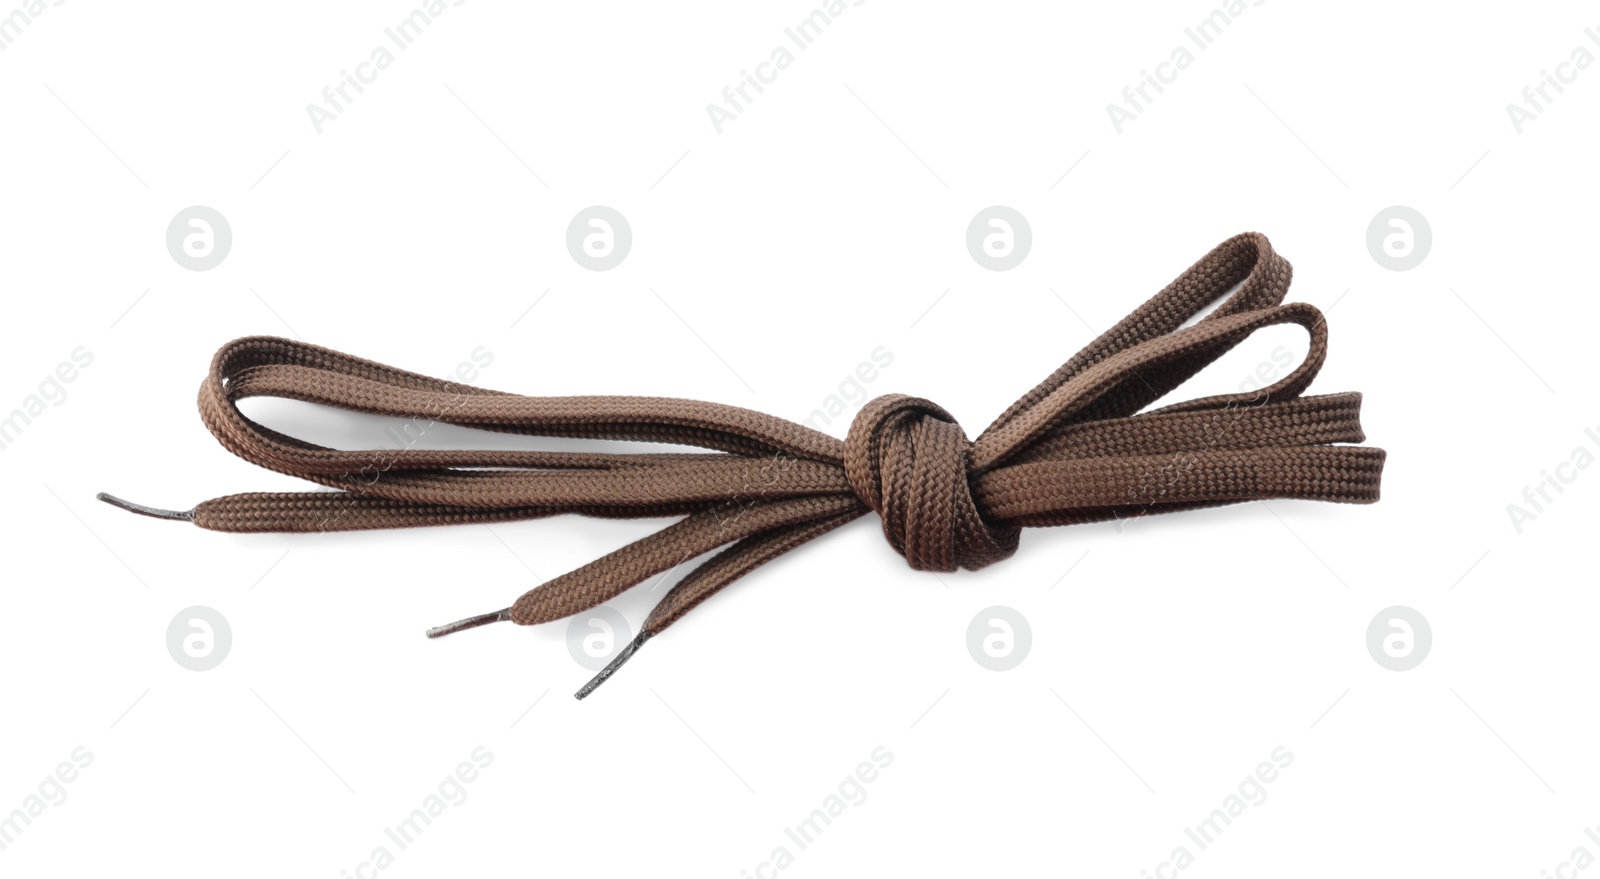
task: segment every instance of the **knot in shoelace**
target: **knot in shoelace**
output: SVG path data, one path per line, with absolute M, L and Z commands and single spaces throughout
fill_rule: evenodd
M 205 501 L 186 513 L 160 510 L 102 495 L 101 499 L 136 512 L 233 532 L 308 532 L 502 522 L 571 513 L 601 517 L 684 516 L 671 526 L 526 591 L 510 607 L 429 630 L 430 638 L 499 620 L 533 625 L 582 613 L 657 574 L 714 551 L 680 580 L 642 623 L 639 634 L 577 696 L 588 695 L 644 643 L 742 575 L 870 511 L 878 514 L 889 543 L 917 570 L 978 569 L 1014 554 L 1023 527 L 1076 524 L 1276 497 L 1366 504 L 1378 500 L 1383 450 L 1339 444 L 1361 442 L 1358 393 L 1302 397 L 1327 355 L 1327 329 L 1320 313 L 1309 304 L 1282 304 L 1292 271 L 1261 234 L 1247 233 L 1225 241 L 1022 397 L 972 441 L 947 411 L 924 399 L 893 394 L 868 401 L 842 440 L 793 422 L 738 407 L 681 399 L 619 396 L 525 397 L 423 376 L 309 344 L 269 337 L 240 338 L 218 350 L 198 398 L 204 423 L 229 451 L 261 466 L 317 483 L 333 491 L 238 494 Z M 336 450 L 267 429 L 239 412 L 237 401 L 256 396 L 282 397 L 362 412 L 525 435 L 678 444 L 710 451 L 636 454 L 503 450 Z M 1262 327 L 1299 324 L 1311 338 L 1305 361 L 1267 388 L 1145 409 Z M 1210 314 L 1186 327 L 1206 306 L 1226 297 Z
M 949 573 L 961 568 L 975 570 L 1013 555 L 1018 546 L 1021 527 L 987 520 L 973 496 L 970 467 L 972 444 L 950 413 L 927 400 L 901 395 L 887 395 L 870 400 L 856 416 L 845 439 L 844 471 L 850 486 L 857 496 L 880 517 L 886 538 L 914 569 Z

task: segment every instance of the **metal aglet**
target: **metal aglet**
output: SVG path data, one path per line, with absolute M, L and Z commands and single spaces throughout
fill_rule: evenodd
M 177 511 L 155 508 L 125 500 L 104 492 L 100 492 L 95 496 L 98 500 L 134 513 L 155 518 L 172 520 L 193 521 L 195 517 L 195 510 Z
M 576 699 L 582 700 L 613 675 L 623 664 L 627 662 L 650 636 L 648 632 L 642 631 L 631 641 L 598 673 L 578 691 L 574 694 Z
M 478 615 L 428 629 L 425 634 L 430 639 L 497 622 L 511 620 L 511 607 L 494 612 Z

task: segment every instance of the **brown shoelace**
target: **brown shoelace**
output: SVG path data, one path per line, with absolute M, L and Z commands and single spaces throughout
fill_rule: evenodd
M 226 449 L 261 466 L 330 487 L 337 491 L 239 494 L 206 501 L 187 512 L 160 511 L 101 494 L 101 499 L 133 511 L 230 532 L 310 532 L 500 522 L 571 513 L 604 517 L 685 516 L 663 530 L 525 592 L 508 608 L 428 630 L 429 638 L 503 619 L 530 626 L 580 613 L 688 560 L 727 546 L 681 579 L 649 615 L 636 638 L 576 695 L 585 696 L 646 642 L 745 573 L 870 511 L 878 513 L 887 539 L 915 570 L 978 569 L 1014 554 L 1022 527 L 1064 525 L 1273 498 L 1369 503 L 1378 500 L 1383 450 L 1336 444 L 1361 442 L 1358 393 L 1302 397 L 1326 357 L 1327 329 L 1317 308 L 1283 303 L 1292 269 L 1258 233 L 1225 241 L 1028 393 L 971 442 L 951 415 L 927 399 L 886 395 L 865 403 L 843 441 L 790 421 L 737 407 L 682 399 L 620 396 L 525 397 L 422 376 L 312 345 L 267 336 L 238 339 L 217 352 L 198 396 L 203 421 Z M 344 451 L 321 447 L 271 430 L 243 416 L 235 403 L 255 396 L 276 396 L 362 412 L 518 434 L 680 444 L 710 452 L 640 454 L 415 449 Z M 1284 378 L 1261 390 L 1194 399 L 1136 415 L 1260 328 L 1297 323 L 1311 336 L 1307 358 Z M 1236 286 L 1234 294 L 1193 326 L 1179 327 Z

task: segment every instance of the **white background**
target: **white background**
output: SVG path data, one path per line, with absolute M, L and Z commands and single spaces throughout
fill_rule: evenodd
M 1195 857 L 1181 875 L 1538 875 L 1568 861 L 1600 820 L 1593 538 L 1600 468 L 1586 470 L 1518 534 L 1505 509 L 1600 428 L 1593 381 L 1597 68 L 1588 69 L 1518 135 L 1504 109 L 1600 27 L 1592 4 L 1265 3 L 1249 8 L 1120 135 L 1105 112 L 1215 7 L 1209 0 L 1137 4 L 867 3 L 849 8 L 720 135 L 704 109 L 773 50 L 813 3 L 519 4 L 474 0 L 449 8 L 320 135 L 304 109 L 387 37 L 414 4 L 68 3 L 47 7 L 0 55 L 0 270 L 6 302 L 0 413 L 18 406 L 80 345 L 94 361 L 0 456 L 5 516 L 0 813 L 18 808 L 77 746 L 94 760 L 0 855 L 5 876 L 84 875 L 145 867 L 167 875 L 375 875 L 370 853 L 388 843 L 395 862 L 376 875 L 773 875 L 776 846 L 794 856 L 781 875 L 1154 875 L 1180 844 Z M 1363 391 L 1368 442 L 1390 451 L 1382 502 L 1370 508 L 1283 502 L 1025 534 L 1017 557 L 977 574 L 930 576 L 907 569 L 869 517 L 759 571 L 693 613 L 584 703 L 569 696 L 590 675 L 566 653 L 565 628 L 500 625 L 429 642 L 424 627 L 508 604 L 518 593 L 664 524 L 560 519 L 497 526 L 321 536 L 232 536 L 128 515 L 93 501 L 98 489 L 181 510 L 222 493 L 302 487 L 229 456 L 201 426 L 193 400 L 213 350 L 241 334 L 284 334 L 437 376 L 486 345 L 485 386 L 531 394 L 648 393 L 723 401 L 803 420 L 879 345 L 894 359 L 867 391 L 928 395 L 977 433 L 1015 398 L 1226 236 L 1261 230 L 1296 267 L 1291 296 L 1328 312 L 1331 356 L 1312 392 Z M 1418 208 L 1432 224 L 1433 250 L 1418 269 L 1391 273 L 1367 253 L 1367 222 L 1394 203 Z M 565 250 L 567 221 L 594 203 L 627 215 L 635 245 L 615 271 L 587 272 Z M 1033 651 L 1013 672 L 982 670 L 964 646 L 973 614 L 999 603 L 1031 621 Z M 968 220 L 997 203 L 1029 218 L 1034 249 L 1014 271 L 985 271 L 963 244 Z M 1427 616 L 1435 644 L 1415 671 L 1381 669 L 1364 646 L 1368 621 L 1397 603 Z M 173 614 L 199 603 L 231 621 L 232 651 L 215 671 L 181 669 L 164 646 Z M 165 249 L 167 222 L 196 203 L 228 217 L 234 248 L 217 269 L 188 272 Z M 1294 761 L 1206 851 L 1183 836 L 1280 745 Z M 494 760 L 404 852 L 383 836 L 480 745 Z M 803 852 L 786 835 L 880 745 L 894 762 Z M 1229 391 L 1300 331 L 1261 333 L 1177 394 Z M 269 422 L 349 447 L 383 442 L 378 425 L 277 408 Z M 643 586 L 613 603 L 636 626 L 666 587 Z

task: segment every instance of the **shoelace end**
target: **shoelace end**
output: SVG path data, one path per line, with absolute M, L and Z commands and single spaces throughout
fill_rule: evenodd
M 100 492 L 95 496 L 98 500 L 133 513 L 160 519 L 187 521 L 193 521 L 196 513 L 193 509 L 186 511 L 177 511 L 155 508 L 125 500 L 104 492 Z
M 642 631 L 631 641 L 598 673 L 578 691 L 574 694 L 576 699 L 581 700 L 588 696 L 618 670 L 623 664 L 627 662 L 650 636 L 647 632 Z
M 463 619 L 450 623 L 430 628 L 425 633 L 428 638 L 436 638 L 456 632 L 502 621 L 507 621 L 511 619 L 511 608 L 504 609 Z

